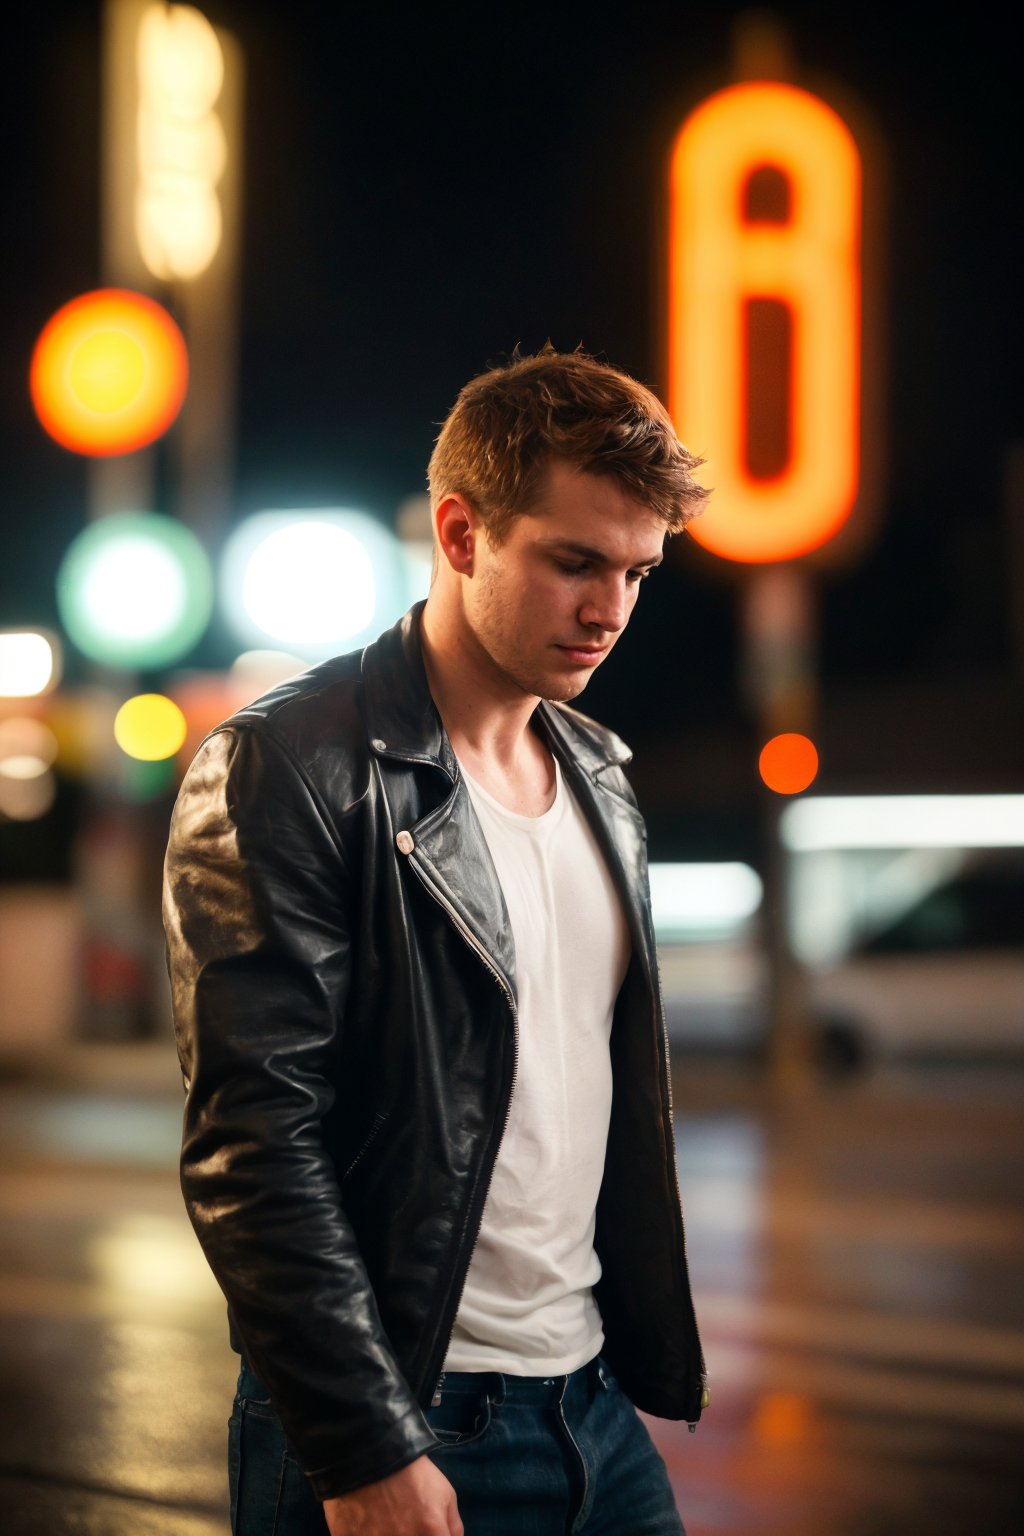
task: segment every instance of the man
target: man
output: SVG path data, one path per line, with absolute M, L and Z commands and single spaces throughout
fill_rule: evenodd
M 187 1088 L 181 1179 L 190 1217 L 227 1300 L 242 1367 L 229 1439 L 233 1529 L 244 1536 L 322 1531 L 342 1536 L 549 1536 L 567 1531 L 657 1536 L 681 1532 L 665 1470 L 633 1406 L 695 1424 L 708 1394 L 687 1277 L 642 820 L 622 767 L 631 754 L 613 733 L 567 707 L 624 631 L 642 582 L 704 496 L 663 407 L 637 382 L 587 356 L 544 351 L 478 377 L 462 391 L 438 439 L 429 470 L 436 564 L 428 598 L 365 650 L 324 663 L 241 711 L 204 742 L 180 790 L 167 856 L 165 912 L 179 1051 Z

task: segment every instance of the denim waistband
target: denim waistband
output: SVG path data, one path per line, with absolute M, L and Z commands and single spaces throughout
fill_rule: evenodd
M 434 1405 L 455 1394 L 487 1395 L 496 1404 L 508 1403 L 534 1407 L 556 1405 L 568 1394 L 582 1387 L 595 1391 L 598 1387 L 607 1388 L 610 1384 L 610 1373 L 600 1355 L 573 1372 L 543 1377 L 514 1375 L 495 1371 L 475 1372 L 445 1371 L 439 1384 L 440 1398 L 435 1391 Z

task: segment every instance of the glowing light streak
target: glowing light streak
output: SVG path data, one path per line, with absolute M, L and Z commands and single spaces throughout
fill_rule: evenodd
M 796 853 L 846 849 L 968 848 L 1024 846 L 1024 795 L 938 795 L 926 796 L 810 797 L 785 808 L 780 819 L 780 833 L 785 847 Z

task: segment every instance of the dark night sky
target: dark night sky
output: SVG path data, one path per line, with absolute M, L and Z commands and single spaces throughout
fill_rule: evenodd
M 731 9 L 641 3 L 601 21 L 594 5 L 489 7 L 239 3 L 211 0 L 204 13 L 237 36 L 247 59 L 246 160 L 237 512 L 284 504 L 359 504 L 388 517 L 401 497 L 420 489 L 436 423 L 469 376 L 516 345 L 584 345 L 660 387 L 665 353 L 659 334 L 666 157 L 674 130 L 697 100 L 729 81 Z M 803 82 L 827 95 L 832 79 L 870 113 L 887 150 L 885 210 L 886 467 L 882 532 L 860 567 L 826 583 L 821 653 L 828 688 L 906 677 L 1009 673 L 1010 653 L 1001 481 L 1006 446 L 1021 435 L 1019 346 L 1015 344 L 1020 259 L 1022 130 L 1017 56 L 1003 12 L 915 7 L 825 15 L 818 6 L 782 6 Z M 44 438 L 30 411 L 24 380 L 35 334 L 58 304 L 99 282 L 97 212 L 99 6 L 53 3 L 25 12 L 3 107 L 8 154 L 1 443 L 5 472 L 0 624 L 53 621 L 52 578 L 64 546 L 83 518 L 83 467 Z M 736 712 L 734 607 L 728 586 L 709 577 L 706 558 L 677 539 L 673 559 L 644 592 L 631 637 L 587 691 L 585 707 L 626 734 L 648 731 L 666 700 L 701 727 Z

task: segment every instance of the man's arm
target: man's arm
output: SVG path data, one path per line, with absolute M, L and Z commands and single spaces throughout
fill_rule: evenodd
M 331 815 L 291 753 L 265 729 L 249 726 L 219 731 L 204 744 L 185 778 L 173 818 L 166 865 L 165 920 L 179 1054 L 188 1083 L 181 1165 L 182 1187 L 191 1221 L 235 1318 L 247 1355 L 269 1393 L 294 1449 L 321 1499 L 343 1494 L 405 1468 L 436 1443 L 392 1353 L 353 1231 L 346 1219 L 333 1163 L 323 1142 L 322 1121 L 334 1103 L 342 1023 L 351 968 L 346 867 Z

